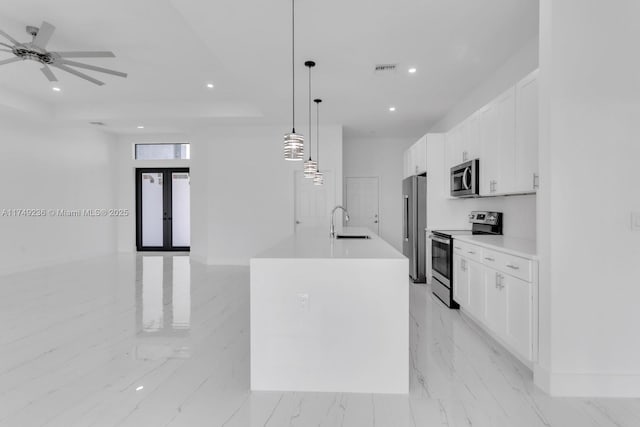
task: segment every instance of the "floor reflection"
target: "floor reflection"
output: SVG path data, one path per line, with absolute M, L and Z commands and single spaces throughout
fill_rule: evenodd
M 189 357 L 190 352 L 187 340 L 191 326 L 191 268 L 188 254 L 181 255 L 165 254 L 141 255 L 137 257 L 136 304 L 136 320 L 137 342 L 135 354 L 138 359 L 180 358 Z

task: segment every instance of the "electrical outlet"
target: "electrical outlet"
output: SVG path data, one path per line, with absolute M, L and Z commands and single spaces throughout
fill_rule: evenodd
M 640 231 L 640 212 L 632 212 L 631 215 L 631 229 L 633 230 Z
M 307 312 L 310 311 L 309 304 L 309 294 L 305 293 L 299 293 L 298 295 L 297 293 L 297 298 L 299 310 L 303 312 Z

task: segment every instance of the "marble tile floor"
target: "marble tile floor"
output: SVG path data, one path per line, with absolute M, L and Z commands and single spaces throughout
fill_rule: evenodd
M 0 277 L 0 427 L 44 426 L 84 427 L 95 426 L 229 426 L 480 426 L 495 427 L 562 426 L 640 426 L 640 399 L 588 399 L 550 398 L 533 386 L 530 372 L 490 340 L 457 311 L 449 310 L 433 299 L 426 285 L 411 285 L 411 390 L 409 395 L 372 395 L 368 394 L 249 392 L 249 271 L 247 267 L 208 267 L 191 261 L 183 254 L 153 254 L 145 255 L 116 255 Z

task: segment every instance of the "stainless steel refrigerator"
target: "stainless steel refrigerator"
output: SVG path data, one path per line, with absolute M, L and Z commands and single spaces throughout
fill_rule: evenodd
M 426 237 L 425 233 L 426 223 L 426 175 L 413 176 L 403 180 L 403 254 L 409 258 L 409 274 L 412 280 L 417 283 L 426 283 Z

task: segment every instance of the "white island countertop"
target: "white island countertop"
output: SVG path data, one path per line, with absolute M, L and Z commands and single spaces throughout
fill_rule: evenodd
M 454 239 L 476 245 L 509 253 L 515 255 L 530 259 L 537 259 L 536 242 L 535 240 L 502 236 L 488 235 L 461 235 L 457 236 L 454 236 Z
M 356 227 L 344 227 L 336 234 L 357 235 L 368 235 L 371 239 L 334 239 L 330 238 L 328 229 L 320 228 L 301 230 L 267 250 L 253 257 L 260 259 L 401 259 L 405 256 L 370 230 L 366 228 Z

